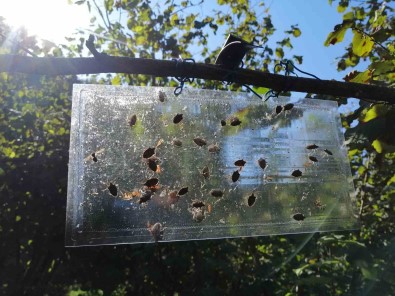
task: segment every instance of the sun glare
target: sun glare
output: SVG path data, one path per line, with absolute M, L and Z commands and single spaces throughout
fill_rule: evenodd
M 14 29 L 25 27 L 31 35 L 35 35 L 40 39 L 45 39 L 57 43 L 61 43 L 65 42 L 64 37 L 70 36 L 76 29 L 87 28 L 89 24 L 90 17 L 86 6 L 70 5 L 67 0 L 19 0 L 17 1 L 2 1 L 0 15 L 6 19 L 6 23 Z

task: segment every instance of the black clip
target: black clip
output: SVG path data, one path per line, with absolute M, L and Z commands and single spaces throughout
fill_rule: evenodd
M 180 83 L 180 85 L 175 88 L 174 91 L 174 95 L 178 96 L 179 95 L 181 94 L 184 86 L 185 82 L 192 83 L 193 83 L 194 79 L 195 78 L 190 78 L 183 76 L 179 77 L 175 77 Z M 186 59 L 182 59 L 182 57 L 179 57 L 179 59 L 174 59 L 172 60 L 176 61 L 176 68 L 180 67 L 181 66 L 185 63 L 188 62 L 192 62 L 194 66 L 195 64 L 195 60 L 191 58 Z M 183 72 L 183 69 L 181 69 L 181 72 Z

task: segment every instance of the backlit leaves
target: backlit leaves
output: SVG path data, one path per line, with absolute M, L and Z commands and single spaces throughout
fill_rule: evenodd
M 361 57 L 365 57 L 368 56 L 372 49 L 373 49 L 374 43 L 372 39 L 364 34 L 360 33 L 359 31 L 353 30 L 354 36 L 352 42 L 352 49 L 354 54 Z

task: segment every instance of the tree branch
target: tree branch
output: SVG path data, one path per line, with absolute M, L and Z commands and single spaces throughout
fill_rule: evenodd
M 286 76 L 247 69 L 229 70 L 218 65 L 197 63 L 178 63 L 174 61 L 121 57 L 102 55 L 98 58 L 65 58 L 43 57 L 32 57 L 6 54 L 0 56 L 0 72 L 19 73 L 46 75 L 73 75 L 80 74 L 113 73 L 142 74 L 158 77 L 184 77 L 223 81 L 231 81 L 237 83 L 270 88 L 277 91 L 284 90 L 329 95 L 340 97 L 351 97 L 376 101 L 384 101 L 395 105 L 395 89 L 381 86 L 326 80 Z

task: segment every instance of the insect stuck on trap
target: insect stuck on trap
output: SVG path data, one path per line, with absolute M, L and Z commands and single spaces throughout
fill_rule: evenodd
M 314 156 L 309 156 L 309 160 L 313 162 L 318 162 L 318 159 Z
M 233 182 L 237 182 L 239 180 L 240 176 L 239 170 L 237 170 L 233 172 L 231 178 Z
M 219 144 L 212 144 L 207 147 L 209 152 L 212 153 L 216 153 L 220 151 L 222 149 L 217 145 Z
M 172 123 L 177 124 L 183 120 L 183 114 L 178 114 L 178 113 L 174 116 L 173 121 L 174 122 Z
M 291 175 L 294 177 L 301 177 L 302 176 L 302 172 L 298 169 L 296 170 L 294 170 Z
M 172 142 L 173 145 L 178 147 L 182 147 L 182 141 L 178 139 L 173 139 Z
M 131 116 L 128 122 L 129 126 L 132 127 L 136 125 L 137 119 L 137 115 L 135 114 Z
M 210 191 L 210 194 L 215 197 L 222 197 L 224 194 L 224 190 L 216 189 L 214 189 Z
M 257 164 L 261 167 L 262 171 L 263 169 L 264 171 L 267 166 L 267 161 L 265 159 L 261 158 L 259 158 L 257 162 L 259 163 Z
M 158 222 L 152 225 L 149 223 L 147 223 L 147 230 L 149 231 L 153 238 L 155 242 L 157 242 L 163 239 L 164 229 L 164 228 L 161 223 Z
M 197 137 L 193 139 L 194 143 L 197 145 L 201 147 L 207 144 L 207 141 L 204 139 Z
M 331 155 L 332 157 L 333 154 L 330 150 L 326 149 L 322 150 L 329 155 Z
M 251 207 L 255 204 L 256 198 L 256 197 L 253 192 L 250 196 L 248 196 L 247 200 L 247 204 L 250 208 Z
M 150 200 L 153 194 L 154 193 L 150 190 L 146 190 L 141 192 L 141 196 L 139 200 L 139 204 L 145 203 Z
M 116 185 L 110 182 L 110 183 L 107 188 L 109 191 L 111 195 L 116 196 L 118 195 L 118 190 Z
M 203 207 L 193 207 L 190 211 L 192 215 L 192 219 L 197 222 L 202 222 L 205 218 L 205 211 Z
M 236 160 L 234 163 L 234 165 L 240 167 L 240 168 L 243 167 L 244 167 L 244 166 L 246 163 L 247 162 L 242 159 L 238 159 L 240 160 Z
M 300 213 L 295 213 L 292 217 L 294 220 L 299 221 L 303 221 L 306 217 L 305 218 L 304 214 Z
M 180 196 L 184 195 L 188 193 L 188 187 L 184 187 L 182 188 L 178 191 L 178 195 Z
M 160 102 L 164 102 L 166 99 L 166 95 L 163 91 L 159 91 L 158 96 L 158 98 Z
M 309 145 L 308 146 L 307 144 L 306 149 L 311 150 L 313 150 L 318 148 L 320 147 L 315 144 L 311 144 Z
M 155 154 L 155 149 L 157 148 L 153 147 L 150 147 L 148 148 L 144 151 L 142 156 L 144 157 L 142 158 L 149 158 Z
M 232 117 L 230 120 L 230 125 L 233 126 L 237 126 L 241 124 L 242 123 L 238 117 Z
M 208 166 L 206 166 L 202 169 L 201 174 L 205 179 L 208 179 L 210 176 L 210 172 Z
M 284 111 L 288 111 L 292 109 L 293 109 L 294 105 L 293 103 L 287 103 L 287 104 L 283 106 L 284 110 Z

